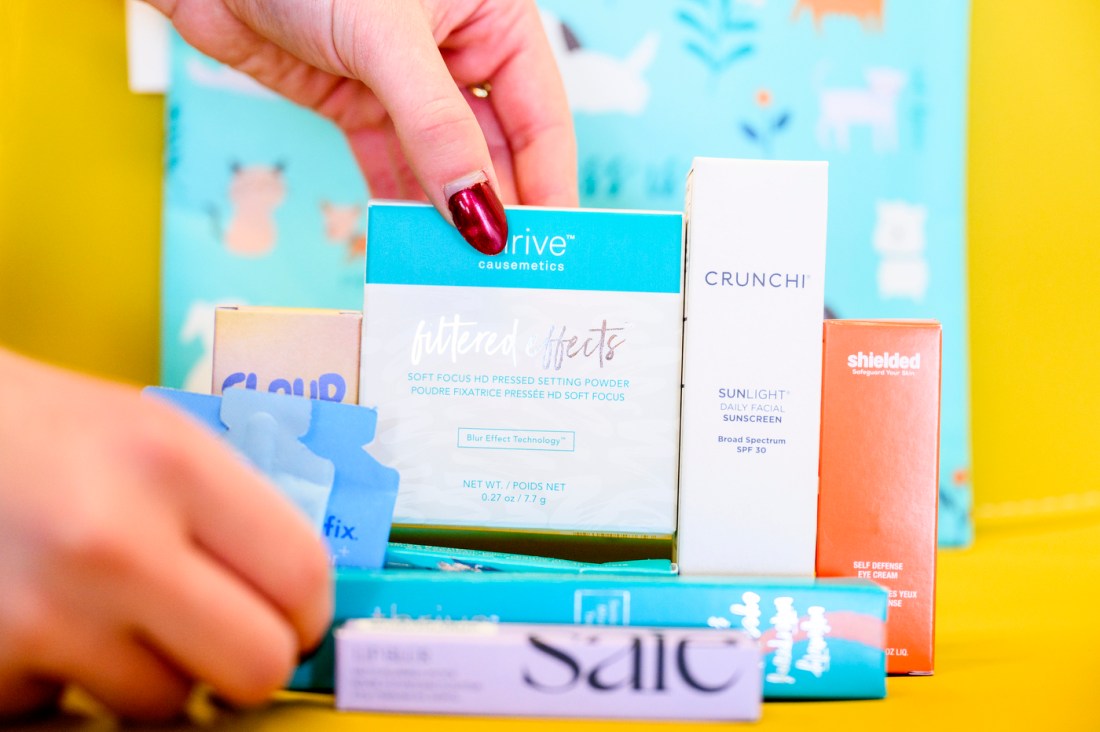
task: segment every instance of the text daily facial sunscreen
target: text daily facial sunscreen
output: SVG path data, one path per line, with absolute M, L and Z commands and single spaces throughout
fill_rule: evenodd
M 682 574 L 814 575 L 827 196 L 827 163 L 696 159 L 689 178 L 686 211 L 687 253 L 679 510 L 676 558 Z

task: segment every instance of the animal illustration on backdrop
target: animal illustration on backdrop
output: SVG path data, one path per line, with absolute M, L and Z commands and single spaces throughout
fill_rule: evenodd
M 796 23 L 804 11 L 810 11 L 815 29 L 818 33 L 822 33 L 824 18 L 829 15 L 851 16 L 858 19 L 865 30 L 883 31 L 884 6 L 885 0 L 797 0 L 792 12 L 791 21 Z
M 275 219 L 275 212 L 285 199 L 287 191 L 284 175 L 284 166 L 281 162 L 274 165 L 242 165 L 234 162 L 231 166 L 232 178 L 229 186 L 228 197 L 232 209 L 223 234 L 219 225 L 220 217 L 216 208 L 211 206 L 211 215 L 214 219 L 216 234 L 230 253 L 246 257 L 260 257 L 268 254 L 273 250 L 277 240 L 277 227 Z
M 928 287 L 929 277 L 929 266 L 925 256 L 927 210 L 925 206 L 902 201 L 891 201 L 881 200 L 876 202 L 876 220 L 873 236 L 873 248 L 881 257 L 877 272 L 877 282 L 879 295 L 884 298 L 909 298 L 918 302 L 923 301 Z
M 571 109 L 575 112 L 592 113 L 620 113 L 637 116 L 644 110 L 649 100 L 650 88 L 644 74 L 655 58 L 660 36 L 656 32 L 647 33 L 624 59 L 583 47 L 571 27 L 549 12 L 542 10 L 540 14 L 563 80 Z
M 360 204 L 337 204 L 322 200 L 320 206 L 324 222 L 326 239 L 331 243 L 343 245 L 346 249 L 347 260 L 351 261 L 364 256 L 366 248 L 366 235 L 361 224 L 364 207 Z
M 876 67 L 865 70 L 867 86 L 863 88 L 827 88 L 820 91 L 820 113 L 816 130 L 819 143 L 824 147 L 829 147 L 832 140 L 841 151 L 849 148 L 850 131 L 852 127 L 865 126 L 870 129 L 873 150 L 880 152 L 896 149 L 898 142 L 897 122 L 899 97 L 907 82 L 907 76 L 896 68 Z
M 215 302 L 196 300 L 190 304 L 179 334 L 180 344 L 188 345 L 197 340 L 202 350 L 200 354 L 188 372 L 181 386 L 183 390 L 199 393 L 210 394 L 212 390 L 215 310 L 219 307 L 229 305 L 240 305 L 245 303 L 241 298 L 228 298 Z

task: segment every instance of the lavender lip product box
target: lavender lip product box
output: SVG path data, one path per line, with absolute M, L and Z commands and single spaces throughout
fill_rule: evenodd
M 761 651 L 749 634 L 738 630 L 571 626 L 463 621 L 372 619 L 351 620 L 336 631 L 336 706 L 342 710 L 557 717 L 750 721 L 760 719 L 762 698 Z

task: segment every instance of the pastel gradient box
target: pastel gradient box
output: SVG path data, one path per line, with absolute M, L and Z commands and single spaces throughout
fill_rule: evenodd
M 335 624 L 359 618 L 434 619 L 585 625 L 742 630 L 761 647 L 763 690 L 765 699 L 878 699 L 886 694 L 884 644 L 887 592 L 868 580 L 846 579 L 683 577 L 445 572 L 385 569 L 362 571 L 338 571 L 336 581 Z M 330 636 L 311 660 L 299 668 L 291 687 L 299 689 L 332 689 L 334 645 Z
M 888 587 L 887 672 L 897 674 L 931 674 L 934 667 L 934 645 L 940 395 L 941 325 L 933 321 L 865 321 L 825 320 L 817 572 L 819 576 L 867 578 Z
M 458 621 L 363 619 L 350 621 L 336 631 L 336 707 L 342 710 L 354 710 L 487 715 L 682 720 L 753 721 L 761 716 L 760 648 L 747 633 L 735 630 L 574 626 Z
M 506 210 L 511 234 L 506 250 L 493 258 L 476 252 L 428 205 L 371 201 L 368 217 L 360 403 L 379 410 L 378 437 L 371 454 L 402 473 L 402 487 L 395 512 L 395 525 L 470 530 L 500 530 L 670 538 L 675 528 L 682 317 L 682 215 L 675 213 L 513 207 Z
M 221 394 L 224 389 L 238 387 L 310 397 L 316 399 L 354 404 L 358 402 L 361 314 L 357 311 L 297 308 L 245 306 L 223 306 L 215 311 L 212 394 Z

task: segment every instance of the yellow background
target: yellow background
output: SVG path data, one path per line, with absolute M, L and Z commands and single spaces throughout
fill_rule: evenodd
M 1049 728 L 1100 728 L 1096 710 L 1076 712 L 1061 699 L 1077 699 L 1083 709 L 1100 685 L 1095 622 L 1100 560 L 1100 266 L 1100 4 L 1094 0 L 1035 2 L 973 0 L 970 82 L 968 204 L 972 412 L 977 541 L 971 550 L 940 553 L 938 672 L 934 679 L 891 679 L 889 701 L 841 705 L 767 705 L 766 719 L 829 728 L 847 718 L 855 728 L 888 722 L 897 729 L 939 708 L 938 720 L 957 713 L 993 730 L 1048 717 Z M 127 92 L 122 0 L 0 0 L 0 344 L 59 363 L 141 384 L 156 380 L 162 99 Z M 313 703 L 280 705 L 266 721 L 310 718 Z M 484 729 L 481 723 L 452 722 L 450 728 Z M 404 720 L 420 729 L 439 726 Z

